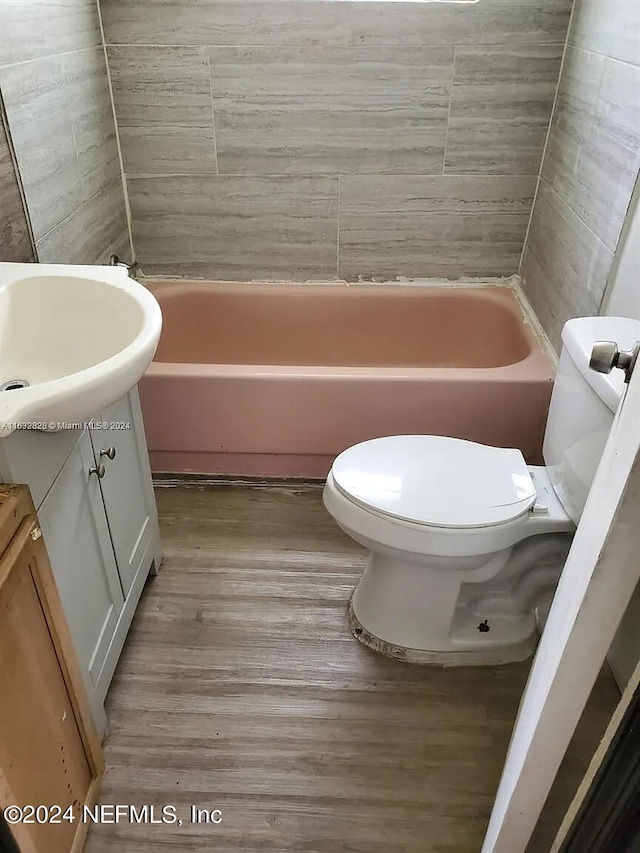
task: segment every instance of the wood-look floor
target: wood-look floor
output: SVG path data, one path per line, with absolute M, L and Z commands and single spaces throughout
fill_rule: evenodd
M 479 853 L 516 710 L 528 671 L 528 663 L 494 668 L 441 669 L 417 667 L 380 657 L 361 646 L 349 635 L 345 605 L 364 565 L 365 553 L 338 529 L 322 507 L 320 490 L 217 486 L 165 488 L 157 490 L 165 557 L 161 574 L 148 582 L 108 698 L 109 733 L 105 744 L 107 765 L 101 803 L 175 805 L 184 825 L 103 825 L 90 829 L 87 852 L 154 853 L 185 851 L 308 853 Z M 607 671 L 600 678 L 531 851 L 543 853 L 619 697 Z M 191 825 L 189 805 L 223 811 L 221 825 Z

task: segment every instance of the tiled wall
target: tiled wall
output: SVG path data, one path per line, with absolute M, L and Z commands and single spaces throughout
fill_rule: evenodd
M 34 262 L 34 255 L 22 198 L 7 135 L 5 130 L 2 105 L 0 101 L 0 262 Z
M 529 232 L 520 270 L 527 294 L 554 344 L 559 347 L 562 324 L 571 317 L 599 313 L 618 240 L 640 167 L 640 3 L 636 0 L 576 0 L 564 66 Z
M 144 272 L 227 279 L 274 278 L 391 278 L 399 276 L 509 275 L 517 271 L 553 102 L 572 0 L 481 0 L 476 4 L 357 2 L 295 0 L 100 0 L 132 215 L 135 250 Z
M 0 0 L 0 83 L 40 262 L 92 263 L 105 260 L 111 249 L 129 256 L 124 197 L 98 12 L 95 0 L 49 0 L 45 5 L 39 0 Z

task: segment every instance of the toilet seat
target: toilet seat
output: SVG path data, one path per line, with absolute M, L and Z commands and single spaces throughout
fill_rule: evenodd
M 349 500 L 367 510 L 407 522 L 438 528 L 459 529 L 480 528 L 508 523 L 525 513 L 536 501 L 536 489 L 520 450 L 508 448 L 498 448 L 454 438 L 428 435 L 405 435 L 374 439 L 351 447 L 337 457 L 332 468 L 333 480 L 337 489 Z

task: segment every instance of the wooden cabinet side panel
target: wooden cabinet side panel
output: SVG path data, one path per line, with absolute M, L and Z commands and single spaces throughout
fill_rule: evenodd
M 33 511 L 33 505 L 31 501 L 28 488 L 23 486 L 19 487 L 8 485 L 0 485 L 0 559 L 9 546 L 25 518 Z M 2 578 L 0 574 L 0 583 L 2 583 Z
M 93 777 L 99 780 L 104 770 L 104 763 L 100 737 L 95 727 L 83 677 L 44 542 L 38 527 L 39 536 L 29 545 L 32 553 L 31 571 L 58 660 L 69 694 L 74 713 L 79 724 L 80 732 Z
M 36 546 L 30 534 L 35 525 L 27 520 L 2 560 L 10 565 L 0 589 L 0 671 L 2 675 L 3 700 L 0 704 L 0 765 L 5 782 L 18 804 L 72 806 L 76 820 L 72 823 L 64 821 L 59 824 L 30 824 L 29 834 L 37 849 L 54 853 L 66 853 L 73 848 L 77 834 L 82 833 L 81 808 L 95 793 L 95 778 L 101 771 L 100 752 L 91 751 L 91 737 L 82 737 L 82 721 L 78 719 L 78 703 L 71 701 L 78 685 L 69 684 L 58 657 L 59 652 L 51 636 L 59 631 L 47 621 L 52 615 L 43 608 L 36 578 L 47 575 L 48 564 L 41 545 Z

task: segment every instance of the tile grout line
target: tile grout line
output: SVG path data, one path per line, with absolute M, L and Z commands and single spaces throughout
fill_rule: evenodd
M 121 42 L 116 41 L 107 43 L 109 47 L 143 48 L 192 48 L 209 47 L 250 49 L 255 48 L 262 49 L 272 48 L 272 41 L 256 42 L 218 42 L 214 41 L 194 42 L 166 42 L 162 43 L 144 42 Z M 478 48 L 496 48 L 501 50 L 510 47 L 515 49 L 533 47 L 564 47 L 565 41 L 552 40 L 534 41 L 531 45 L 527 43 L 508 43 L 492 41 L 474 43 Z M 385 42 L 351 43 L 335 43 L 328 41 L 323 45 L 332 48 L 340 48 L 350 51 L 365 49 L 371 50 L 385 45 Z M 470 47 L 468 42 L 417 42 L 407 46 L 413 48 L 430 48 Z M 308 43 L 299 43 L 286 42 L 275 45 L 279 47 L 294 47 L 296 44 L 301 47 L 306 47 Z M 410 3 L 417 0 L 409 0 Z M 421 0 L 422 3 L 429 0 Z M 318 46 L 314 41 L 313 45 Z
M 439 173 L 405 173 L 383 172 L 355 172 L 348 175 L 335 172 L 231 172 L 218 174 L 222 177 L 255 178 L 266 178 L 316 179 L 341 177 L 358 178 L 391 178 L 395 179 L 422 178 L 431 179 L 452 178 L 473 181 L 489 181 L 524 180 L 537 179 L 538 174 L 510 174 L 454 173 L 443 175 Z M 212 177 L 217 176 L 212 172 L 130 172 L 128 176 L 132 179 L 147 179 L 167 177 Z
M 613 256 L 616 250 L 609 247 L 604 241 L 568 202 L 552 184 L 541 175 L 540 178 L 540 183 L 543 183 L 555 197 L 559 203 L 575 217 L 589 232 L 596 241 Z
M 220 175 L 220 170 L 218 154 L 217 135 L 216 131 L 215 112 L 213 90 L 211 59 L 210 51 L 208 47 L 206 48 L 209 82 L 209 89 L 212 114 L 212 125 L 214 149 L 214 153 L 216 168 L 216 175 Z
M 128 190 L 127 179 L 125 171 L 118 123 L 110 68 L 107 47 L 105 38 L 100 4 L 100 0 L 96 0 L 96 6 L 102 41 L 102 45 L 113 120 L 118 157 L 120 168 L 121 182 L 127 227 L 129 239 L 129 244 L 131 255 L 131 264 L 136 260 L 136 254 L 133 240 L 132 219 Z
M 120 179 L 119 177 L 115 177 L 105 185 L 99 189 L 88 198 L 81 201 L 73 210 L 73 211 L 65 216 L 40 236 L 36 238 L 36 242 L 41 242 L 55 231 L 70 221 L 78 212 L 82 208 L 88 205 L 98 198 L 102 193 L 113 185 L 117 184 Z
M 636 63 L 621 59 L 617 57 L 610 56 L 600 51 L 596 51 L 573 44 L 567 44 L 567 46 L 579 53 L 588 54 L 595 56 L 599 56 L 608 61 L 629 67 L 633 69 L 640 69 L 640 62 Z
M 537 177 L 536 186 L 533 197 L 529 219 L 520 256 L 517 273 L 522 278 L 521 273 L 528 240 L 541 181 L 542 177 L 542 171 L 557 107 L 563 73 L 569 45 L 569 40 L 577 4 L 573 2 L 567 29 L 565 41 L 558 76 L 558 80 L 554 98 L 550 114 L 548 127 L 543 147 Z
M 106 47 L 138 49 L 142 48 L 163 49 L 215 47 L 236 49 L 259 48 L 266 49 L 271 46 L 267 43 L 217 43 L 213 42 L 201 43 L 151 43 L 105 42 Z M 614 62 L 634 68 L 640 68 L 640 62 L 635 62 L 610 56 L 603 52 L 570 44 L 566 42 L 550 41 L 535 42 L 533 47 L 562 47 L 564 52 L 566 47 L 571 47 L 578 51 L 604 57 Z M 104 45 L 99 44 L 90 46 L 56 54 L 50 54 L 16 62 L 1 64 L 0 68 L 22 65 L 44 59 L 49 59 L 101 47 Z M 410 47 L 421 48 L 453 47 L 456 52 L 458 48 L 468 46 L 464 44 L 438 43 L 425 42 L 415 44 Z M 340 47 L 351 50 L 376 47 L 376 44 L 345 44 L 343 45 L 329 45 L 329 47 Z M 505 45 L 498 42 L 483 42 L 476 46 L 481 47 L 503 49 Z M 483 86 L 487 83 L 467 82 L 464 86 Z M 526 48 L 527 44 L 515 44 L 514 48 Z
M 621 262 L 621 258 L 618 254 L 618 249 L 621 245 L 621 241 L 628 240 L 632 232 L 632 226 L 635 218 L 634 214 L 635 200 L 640 197 L 640 170 L 637 175 L 628 205 L 626 209 L 622 227 L 616 244 L 616 248 L 612 255 L 612 261 L 599 305 L 598 312 L 601 313 L 603 308 L 609 301 L 612 295 L 614 284 L 614 279 Z
M 97 44 L 58 53 L 48 54 L 14 62 L 5 63 L 0 65 L 1 70 L 19 67 L 38 62 L 55 59 L 62 57 L 70 56 L 94 50 L 100 50 L 104 48 L 104 43 L 97 43 Z
M 0 93 L 0 128 L 4 129 L 10 161 L 13 165 L 19 194 L 23 207 L 28 234 L 32 249 L 34 260 L 38 262 L 38 254 L 37 241 L 34 228 L 31 219 L 26 191 L 18 158 L 17 153 L 12 137 L 9 121 L 1 90 Z
M 337 219 L 337 246 L 336 269 L 336 279 L 339 280 L 340 276 L 340 229 L 341 207 L 341 176 L 339 173 L 338 178 Z

